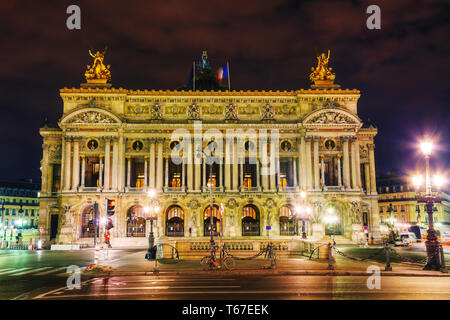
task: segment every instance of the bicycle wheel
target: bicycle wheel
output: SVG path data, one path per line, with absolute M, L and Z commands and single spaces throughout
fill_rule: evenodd
M 223 265 L 225 269 L 229 270 L 233 270 L 235 267 L 235 263 L 234 259 L 230 257 L 226 257 L 223 261 Z
M 206 256 L 204 257 L 200 260 L 200 264 L 201 264 L 204 270 L 208 270 L 211 269 L 212 265 L 211 258 L 210 256 Z

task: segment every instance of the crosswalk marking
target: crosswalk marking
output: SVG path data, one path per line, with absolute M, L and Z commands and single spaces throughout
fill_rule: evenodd
M 37 272 L 49 269 L 52 267 L 43 267 L 39 268 L 30 270 L 17 273 L 10 275 L 13 276 L 19 276 L 23 275 Z
M 37 276 L 48 275 L 48 274 L 56 272 L 61 270 L 65 270 L 67 268 L 64 266 L 62 267 L 60 267 L 55 269 L 47 270 L 49 271 L 40 272 L 36 274 L 33 275 Z
M 3 275 L 13 273 L 22 271 L 30 269 L 31 268 L 26 267 L 28 268 L 23 268 L 11 270 L 12 271 L 1 272 L 0 275 Z
M 11 270 L 11 268 L 7 268 L 3 269 L 0 269 L 0 274 L 5 271 Z

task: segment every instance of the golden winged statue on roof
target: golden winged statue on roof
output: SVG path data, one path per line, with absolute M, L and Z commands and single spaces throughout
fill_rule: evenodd
M 102 83 L 106 83 L 111 78 L 110 65 L 105 66 L 103 62 L 104 58 L 106 52 L 108 47 L 106 45 L 102 52 L 98 51 L 94 54 L 89 49 L 89 53 L 94 59 L 92 66 L 88 65 L 85 74 L 86 79 L 88 83 L 90 82 L 92 83 L 97 82 Z

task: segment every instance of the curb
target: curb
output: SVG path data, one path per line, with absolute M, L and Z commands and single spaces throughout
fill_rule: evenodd
M 266 270 L 256 269 L 258 270 L 224 271 L 217 270 L 207 271 L 173 271 L 175 270 L 160 271 L 156 273 L 152 271 L 118 271 L 114 271 L 108 274 L 106 273 L 97 273 L 91 272 L 88 274 L 83 272 L 82 275 L 89 275 L 97 277 L 102 276 L 155 276 L 153 275 L 162 276 L 178 276 L 213 275 L 219 277 L 224 277 L 236 275 L 259 275 L 282 276 L 287 276 L 291 275 L 300 276 L 366 276 L 371 275 L 363 271 L 355 271 L 323 270 L 311 271 L 307 270 L 297 271 Z M 450 274 L 444 274 L 416 273 L 418 272 L 411 273 L 382 271 L 381 276 L 427 277 L 450 277 Z

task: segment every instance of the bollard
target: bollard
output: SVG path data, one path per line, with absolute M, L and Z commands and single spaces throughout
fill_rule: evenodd
M 385 271 L 392 271 L 392 268 L 390 264 L 390 258 L 389 247 L 387 243 L 386 242 L 385 248 L 386 264 L 384 272 Z
M 328 265 L 327 270 L 334 270 L 334 267 L 332 261 L 332 248 L 333 248 L 330 242 L 328 245 L 328 260 L 329 264 Z
M 442 244 L 440 244 L 440 258 L 441 256 L 440 271 L 443 273 L 448 273 L 448 270 L 445 264 L 445 255 L 443 249 Z

